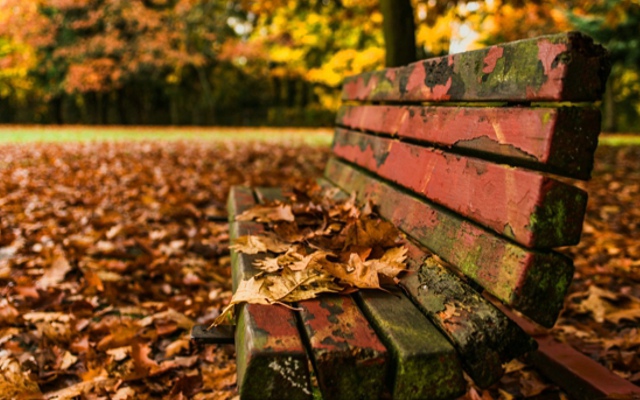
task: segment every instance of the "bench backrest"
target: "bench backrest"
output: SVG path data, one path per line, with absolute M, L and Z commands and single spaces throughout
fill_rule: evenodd
M 605 50 L 586 36 L 574 32 L 519 41 L 468 52 L 422 61 L 404 67 L 381 70 L 347 78 L 343 87 L 344 105 L 338 115 L 332 156 L 325 172 L 325 177 L 348 192 L 357 191 L 360 200 L 372 200 L 380 213 L 421 244 L 438 255 L 498 299 L 545 326 L 551 326 L 556 320 L 573 273 L 572 261 L 551 249 L 579 243 L 587 198 L 587 193 L 560 177 L 585 180 L 590 177 L 600 124 L 600 112 L 592 104 L 601 98 L 610 67 Z

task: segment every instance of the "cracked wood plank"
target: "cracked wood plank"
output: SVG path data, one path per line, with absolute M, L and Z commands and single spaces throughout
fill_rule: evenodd
M 583 190 L 529 170 L 513 168 L 475 158 L 455 155 L 443 151 L 338 128 L 334 137 L 333 153 L 378 175 L 413 191 L 502 235 L 530 248 L 549 248 L 579 243 L 586 206 L 587 194 Z
M 310 399 L 312 395 L 309 378 L 308 359 L 298 330 L 295 314 L 285 307 L 254 304 L 245 304 L 237 307 L 239 311 L 235 337 L 237 360 L 238 388 L 242 399 L 271 399 L 278 400 L 283 398 L 300 399 Z M 230 193 L 228 205 L 229 217 L 231 224 L 231 239 L 248 234 L 256 234 L 263 231 L 263 225 L 251 222 L 236 222 L 235 217 L 255 204 L 253 190 L 242 187 L 233 187 Z M 232 250 L 232 272 L 234 283 L 233 288 L 234 292 L 240 279 L 249 279 L 256 272 L 252 264 L 257 255 L 242 254 Z
M 552 326 L 561 310 L 565 294 L 573 274 L 573 265 L 570 259 L 555 252 L 529 250 L 495 234 L 441 207 L 426 202 L 351 166 L 333 157 L 329 161 L 325 174 L 326 178 L 347 192 L 356 192 L 360 201 L 370 200 L 375 204 L 380 215 L 394 224 L 425 247 L 451 264 L 496 297 L 544 326 Z
M 399 102 L 404 101 L 422 102 L 457 101 L 503 101 L 520 102 L 565 101 L 588 102 L 600 99 L 611 67 L 606 50 L 601 46 L 594 44 L 591 38 L 576 31 L 511 42 L 493 46 L 483 49 L 420 61 L 406 66 L 365 73 L 346 78 L 343 85 L 342 100 Z
M 464 151 L 482 158 L 495 159 L 519 166 L 527 167 L 583 180 L 589 179 L 600 130 L 600 113 L 597 109 L 584 107 L 538 108 L 508 107 L 462 107 L 382 106 L 365 105 L 361 106 L 343 106 L 338 113 L 336 124 L 356 130 L 369 131 L 428 143 Z

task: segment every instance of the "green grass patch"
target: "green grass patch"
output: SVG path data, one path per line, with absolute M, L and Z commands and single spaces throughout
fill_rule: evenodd
M 602 134 L 599 138 L 599 145 L 612 146 L 640 146 L 640 134 Z
M 167 141 L 188 140 L 219 141 L 260 141 L 280 143 L 302 143 L 317 146 L 329 146 L 332 139 L 332 131 L 328 129 L 274 128 L 229 128 L 203 127 L 191 128 L 169 127 L 114 127 L 72 126 L 0 126 L 0 143 L 57 142 L 98 141 L 149 141 L 163 140 Z

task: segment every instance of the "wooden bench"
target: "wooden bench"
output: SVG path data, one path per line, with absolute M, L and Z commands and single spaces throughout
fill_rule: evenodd
M 574 245 L 579 242 L 587 199 L 586 192 L 572 185 L 573 180 L 589 179 L 600 128 L 600 113 L 592 103 L 600 99 L 610 69 L 605 50 L 577 32 L 519 41 L 350 77 L 343 82 L 343 105 L 337 118 L 332 157 L 326 168 L 324 181 L 375 205 L 378 213 L 408 235 L 408 265 L 413 272 L 401 280 L 402 292 L 361 291 L 352 296 L 329 295 L 299 303 L 300 311 L 274 306 L 249 304 L 240 306 L 235 333 L 239 388 L 242 399 L 311 399 L 315 380 L 324 398 L 365 399 L 382 398 L 413 399 L 447 399 L 462 395 L 466 387 L 463 370 L 482 388 L 492 384 L 503 375 L 503 364 L 535 348 L 535 341 L 486 298 L 493 298 L 544 327 L 551 327 L 558 316 L 573 273 L 572 261 L 552 248 Z M 280 190 L 234 187 L 228 200 L 232 237 L 263 232 L 263 224 L 235 221 L 235 217 L 257 203 L 283 198 Z M 232 253 L 234 287 L 255 273 L 252 264 L 259 255 Z M 445 267 L 430 254 L 434 253 L 449 266 Z

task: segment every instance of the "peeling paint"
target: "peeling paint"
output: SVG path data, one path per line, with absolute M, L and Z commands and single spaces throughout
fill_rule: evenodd
M 486 74 L 493 72 L 496 66 L 497 62 L 503 55 L 504 51 L 502 47 L 498 46 L 490 47 L 486 57 L 484 59 L 484 66 L 482 72 Z

